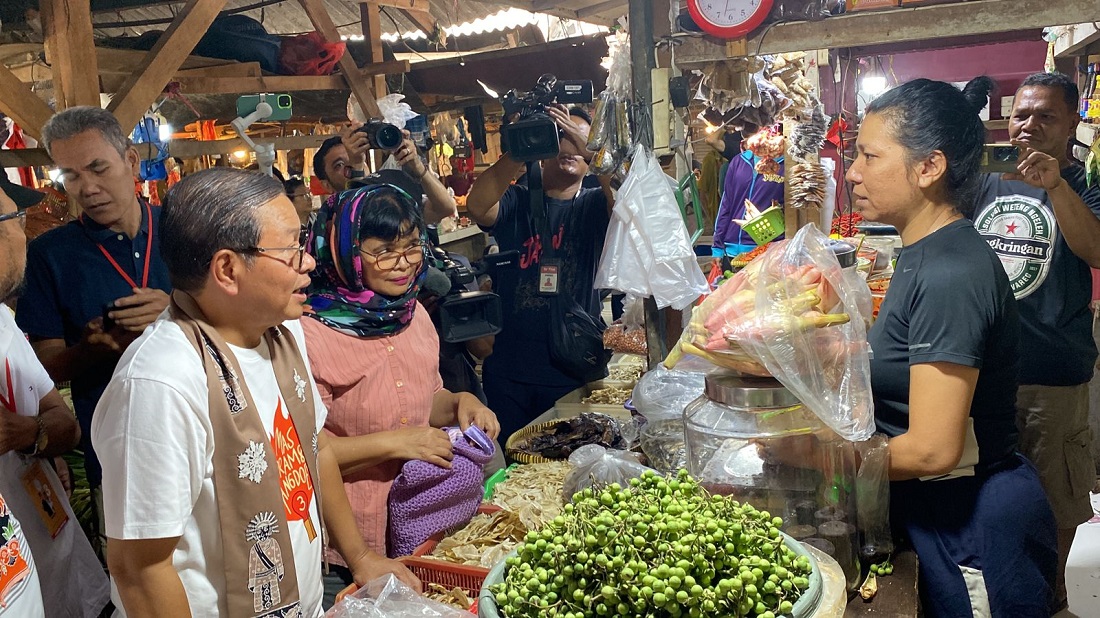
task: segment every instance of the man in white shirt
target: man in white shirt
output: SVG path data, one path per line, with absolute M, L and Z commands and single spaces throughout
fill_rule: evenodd
M 175 289 L 170 307 L 124 355 L 95 413 L 91 436 L 103 463 L 108 556 L 116 603 L 129 616 L 322 616 L 322 542 L 327 539 L 345 557 L 359 586 L 388 571 L 418 589 L 419 581 L 401 564 L 368 551 L 357 531 L 336 462 L 322 430 L 326 414 L 309 371 L 299 319 L 314 260 L 303 251 L 298 218 L 280 183 L 254 172 L 217 168 L 186 177 L 166 195 L 161 220 L 162 253 Z
M 0 497 L 0 551 L 8 556 L 0 572 L 0 616 L 36 618 L 44 616 L 38 569 L 33 558 L 24 530 L 7 501 L 9 495 L 6 487 Z M 18 289 L 22 281 L 26 260 L 25 214 L 0 188 L 0 279 L 0 299 L 7 299 Z M 11 374 L 4 370 L 4 402 L 0 411 L 6 424 L 22 424 L 22 420 L 9 417 L 15 416 L 19 407 Z M 27 440 L 23 431 L 13 431 L 9 428 L 1 435 L 6 453 Z M 8 330 L 6 320 L 0 328 L 0 338 L 9 339 L 15 335 Z M 37 443 L 38 420 L 29 435 Z M 0 307 L 0 312 L 8 313 L 7 307 Z M 5 348 L 9 345 L 0 341 Z

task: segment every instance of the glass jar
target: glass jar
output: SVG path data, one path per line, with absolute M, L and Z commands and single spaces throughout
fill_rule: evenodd
M 855 485 L 857 463 L 854 445 L 838 436 L 776 379 L 720 375 L 707 375 L 704 394 L 686 406 L 684 413 L 685 437 L 689 472 L 712 493 L 729 496 L 784 518 L 783 532 L 832 556 L 842 565 L 850 590 L 858 586 L 860 574 L 856 520 Z

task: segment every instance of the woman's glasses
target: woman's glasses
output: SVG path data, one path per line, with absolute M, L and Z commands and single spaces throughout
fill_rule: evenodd
M 370 253 L 360 250 L 360 254 L 366 257 L 370 257 L 376 267 L 382 270 L 393 270 L 397 268 L 402 258 L 404 258 L 407 264 L 411 266 L 419 265 L 424 260 L 424 244 L 417 243 L 410 246 L 403 251 L 386 251 L 374 253 Z

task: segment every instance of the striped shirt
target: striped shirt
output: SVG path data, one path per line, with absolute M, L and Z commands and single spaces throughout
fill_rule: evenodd
M 428 426 L 434 394 L 443 388 L 439 372 L 439 340 L 430 316 L 422 306 L 418 306 L 408 327 L 396 335 L 370 338 L 350 336 L 329 328 L 318 321 L 307 317 L 302 319 L 312 372 L 328 412 L 325 429 L 336 437 L 356 436 L 405 428 Z M 362 469 L 344 477 L 345 487 L 360 533 L 371 550 L 386 556 L 386 539 L 388 515 L 388 494 L 392 483 L 400 471 L 403 461 L 392 460 L 374 467 Z M 326 557 L 334 563 L 345 565 L 340 556 L 330 548 Z

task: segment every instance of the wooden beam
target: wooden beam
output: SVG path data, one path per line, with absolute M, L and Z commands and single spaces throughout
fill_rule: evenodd
M 369 82 L 360 75 L 359 70 L 350 53 L 344 53 L 339 62 L 343 75 L 365 114 L 371 117 L 380 117 L 381 114 L 377 104 L 374 92 Z M 340 35 L 335 25 L 323 4 L 322 0 L 299 0 L 315 29 L 328 41 L 340 41 Z
M 433 34 L 437 27 L 436 19 L 427 11 L 421 11 L 409 9 L 400 9 L 401 13 L 423 31 L 429 37 Z
M 411 62 L 407 60 L 393 60 L 389 61 L 377 62 L 360 67 L 360 73 L 365 76 L 398 74 L 410 72 Z
M 222 65 L 206 67 L 199 67 L 191 69 L 181 69 L 175 73 L 177 76 L 186 77 L 253 77 L 257 78 L 263 75 L 262 70 L 258 62 L 240 62 L 238 63 L 229 63 Z
M 114 113 L 124 131 L 128 132 L 138 121 L 159 96 L 175 72 L 179 69 L 225 4 L 227 0 L 189 0 L 144 59 L 109 105 L 108 110 Z
M 361 3 L 360 8 L 362 33 L 365 38 L 368 63 L 383 62 L 382 29 L 380 7 L 377 3 Z M 385 76 L 377 75 L 371 79 L 376 97 L 384 96 L 388 91 Z
M 430 12 L 430 0 L 358 0 L 362 4 L 374 4 L 378 6 L 382 6 L 426 12 Z
M 101 103 L 99 78 L 92 26 L 90 6 L 88 0 L 41 0 L 40 5 L 45 35 L 45 48 L 47 60 L 52 69 L 57 110 L 80 105 L 100 107 Z
M 183 159 L 195 158 L 203 155 L 226 154 L 239 150 L 250 148 L 239 138 L 212 141 L 174 140 L 169 142 L 169 155 Z M 53 162 L 44 148 L 0 150 L 0 167 L 52 166 Z M 256 143 L 274 143 L 276 151 L 293 150 L 319 147 L 323 141 L 332 136 L 328 135 L 308 135 L 273 139 L 255 138 Z M 158 153 L 151 143 L 134 144 L 141 158 L 146 159 L 153 157 Z
M 594 15 L 615 9 L 621 7 L 625 7 L 628 3 L 624 0 L 607 0 L 602 2 L 597 2 L 586 7 L 580 8 L 576 11 L 578 19 L 582 19 Z
M 1001 0 L 977 0 L 969 2 L 861 13 L 851 13 L 816 22 L 779 23 L 766 30 L 760 29 L 747 41 L 747 48 L 752 53 L 770 54 L 824 48 L 832 49 L 1022 30 L 1087 21 L 1100 21 L 1100 3 L 1095 0 L 1013 0 L 1010 19 L 1006 14 L 1006 4 Z M 676 51 L 677 66 L 692 67 L 726 58 L 724 44 L 708 38 L 688 37 Z
M 0 64 L 0 111 L 12 118 L 26 134 L 36 139 L 40 138 L 42 126 L 49 120 L 53 113 L 49 106 L 36 95 L 27 84 L 20 81 L 7 67 Z
M 170 80 L 179 84 L 182 92 L 190 94 L 237 94 L 266 92 L 270 93 L 283 92 L 340 90 L 348 90 L 348 84 L 342 75 L 314 76 L 206 76 L 199 72 L 192 76 L 186 75 L 181 72 Z M 362 77 L 381 76 L 393 73 L 408 72 L 410 64 L 408 61 L 390 61 L 366 66 L 360 73 Z

